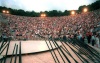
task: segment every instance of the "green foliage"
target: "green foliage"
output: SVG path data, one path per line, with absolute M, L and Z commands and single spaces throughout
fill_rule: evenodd
M 0 11 L 2 14 L 2 10 L 7 10 L 11 13 L 9 14 L 16 15 L 25 16 L 38 17 L 43 13 L 47 14 L 45 15 L 49 17 L 50 15 L 50 17 L 57 16 L 66 16 L 70 15 L 70 11 L 66 10 L 64 12 L 56 10 L 54 10 L 42 12 L 29 11 L 25 11 L 21 9 L 17 10 L 18 9 L 13 9 L 0 6 Z M 86 6 L 86 5 L 80 6 L 78 10 L 76 10 L 78 14 L 79 13 L 83 12 L 83 9 L 86 7 L 90 10 L 88 11 L 92 11 L 100 8 L 100 0 L 97 0 L 97 1 L 91 4 Z
M 85 7 L 88 7 L 85 5 L 81 6 L 80 6 L 78 10 L 80 12 L 82 12 Z
M 83 12 L 81 11 L 86 7 L 87 7 L 89 11 L 91 11 L 95 10 L 100 9 L 100 0 L 97 0 L 97 1 L 91 4 L 86 6 L 86 5 L 80 6 L 78 9 L 79 12 Z

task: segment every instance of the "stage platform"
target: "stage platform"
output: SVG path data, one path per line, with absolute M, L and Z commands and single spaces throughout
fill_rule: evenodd
M 45 42 L 46 41 L 21 41 L 22 44 L 20 45 L 22 45 L 21 50 L 22 51 L 21 55 L 15 56 L 17 55 L 13 56 L 9 56 L 5 58 L 2 59 L 3 62 L 1 63 L 11 63 L 11 62 L 10 62 L 12 58 L 12 62 L 13 63 L 15 63 L 15 57 L 16 59 L 16 63 L 95 63 L 100 63 L 100 60 L 97 58 L 100 58 L 99 54 L 95 51 L 93 51 L 95 50 L 90 48 L 88 49 L 81 46 L 76 45 L 78 44 L 73 44 L 68 42 L 64 43 L 66 42 L 62 42 L 62 43 L 58 41 L 55 43 L 57 43 L 62 47 L 58 48 L 54 47 L 54 46 L 53 42 L 51 42 L 54 50 L 50 51 L 49 50 Z M 8 55 L 12 55 L 13 49 L 14 49 L 14 45 L 17 44 L 19 45 L 20 41 L 11 41 L 10 46 L 8 51 Z M 2 53 L 1 58 L 5 55 L 6 50 Z M 49 45 L 50 46 L 49 42 L 47 40 L 47 42 Z M 17 51 L 17 54 L 19 54 L 18 52 L 20 51 Z M 91 50 L 91 52 L 89 51 L 87 50 Z M 6 58 L 6 62 L 5 60 Z M 44 51 L 46 52 L 43 52 Z M 38 53 L 39 52 L 41 53 Z M 29 54 L 30 53 L 32 54 Z M 37 54 L 34 54 L 35 53 Z M 21 62 L 20 61 L 21 59 Z M 59 59 L 59 62 L 58 61 Z
M 23 54 L 36 53 L 46 51 L 50 50 L 49 49 L 45 41 L 41 40 L 43 41 L 35 40 L 28 40 L 30 41 L 11 41 L 10 44 L 7 55 L 11 55 L 12 55 L 15 43 L 17 46 L 18 44 L 18 49 L 17 54 L 19 54 L 19 46 L 20 42 L 21 42 L 21 54 Z M 0 55 L 5 56 L 6 54 L 7 47 L 2 53 L 2 54 Z M 56 48 L 53 43 L 54 42 L 50 42 L 53 46 L 53 50 L 54 49 Z M 59 46 L 63 45 L 59 42 L 57 42 Z M 50 45 L 48 40 L 47 42 L 49 45 L 50 47 Z M 1 47 L 1 42 L 0 45 Z M 52 49 L 51 47 L 50 49 Z M 15 52 L 14 53 L 15 55 Z

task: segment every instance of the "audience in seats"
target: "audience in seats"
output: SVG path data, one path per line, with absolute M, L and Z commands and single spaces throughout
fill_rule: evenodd
M 100 22 L 100 9 L 97 10 L 85 13 L 83 13 L 75 15 L 56 17 L 43 17 L 45 18 L 39 17 L 28 17 L 22 16 L 10 15 L 2 14 L 2 18 L 3 17 L 8 20 L 8 25 L 5 26 L 7 27 L 3 26 L 2 27 L 2 31 L 4 34 L 5 32 L 7 36 L 11 36 L 13 40 L 25 39 L 26 40 L 41 40 L 43 39 L 38 36 L 41 36 L 47 39 L 48 39 L 49 35 L 51 35 L 53 39 L 54 38 L 58 38 L 60 34 L 61 35 L 65 36 L 67 37 L 76 35 L 79 39 L 84 41 L 85 37 L 86 39 L 87 37 L 88 43 L 91 43 L 91 37 L 93 40 L 93 30 L 96 26 L 97 27 L 98 22 Z M 96 35 L 96 43 L 97 41 L 96 45 L 97 44 L 99 43 L 98 39 L 98 35 L 96 33 L 95 37 Z M 97 46 L 98 48 L 98 45 Z

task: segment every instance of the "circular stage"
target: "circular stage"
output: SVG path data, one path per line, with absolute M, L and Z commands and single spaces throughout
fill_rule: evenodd
M 44 42 L 46 41 L 41 40 L 43 41 L 36 40 L 32 41 L 34 40 L 28 40 L 30 41 L 11 41 L 9 47 L 7 55 L 11 55 L 12 55 L 15 44 L 18 45 L 17 55 L 18 53 L 19 55 L 19 46 L 20 42 L 21 42 L 21 54 L 23 54 L 36 53 L 46 51 L 48 51 L 49 49 L 46 43 L 47 42 L 49 45 L 51 51 L 51 49 L 52 49 L 49 43 L 49 42 L 49 41 Z M 7 48 L 5 48 L 5 50 L 0 54 L 3 56 L 5 56 L 6 54 Z M 57 48 L 57 46 L 56 48 L 51 40 L 50 42 L 52 45 L 53 45 L 53 49 Z M 57 42 L 59 46 L 63 45 L 58 41 L 59 42 Z M 16 53 L 16 48 L 15 51 L 13 55 L 15 55 Z M 1 46 L 1 42 L 0 44 Z

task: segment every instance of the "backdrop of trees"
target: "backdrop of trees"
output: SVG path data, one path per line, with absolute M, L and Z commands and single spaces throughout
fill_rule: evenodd
M 0 6 L 0 11 L 2 14 L 2 10 L 9 10 L 10 14 L 14 15 L 27 16 L 35 17 L 39 17 L 41 13 L 45 13 L 46 15 L 50 17 L 57 16 L 66 16 L 70 15 L 70 11 L 72 10 L 65 10 L 64 12 L 56 10 L 46 11 L 44 12 L 40 11 L 42 12 L 29 11 L 25 11 L 21 9 L 19 9 L 19 10 L 5 7 Z M 86 7 L 90 10 L 88 11 L 92 11 L 95 10 L 100 9 L 100 0 L 97 0 L 97 1 L 89 5 L 84 5 L 79 7 L 78 10 L 74 10 L 78 13 L 82 13 L 83 11 L 82 10 Z

